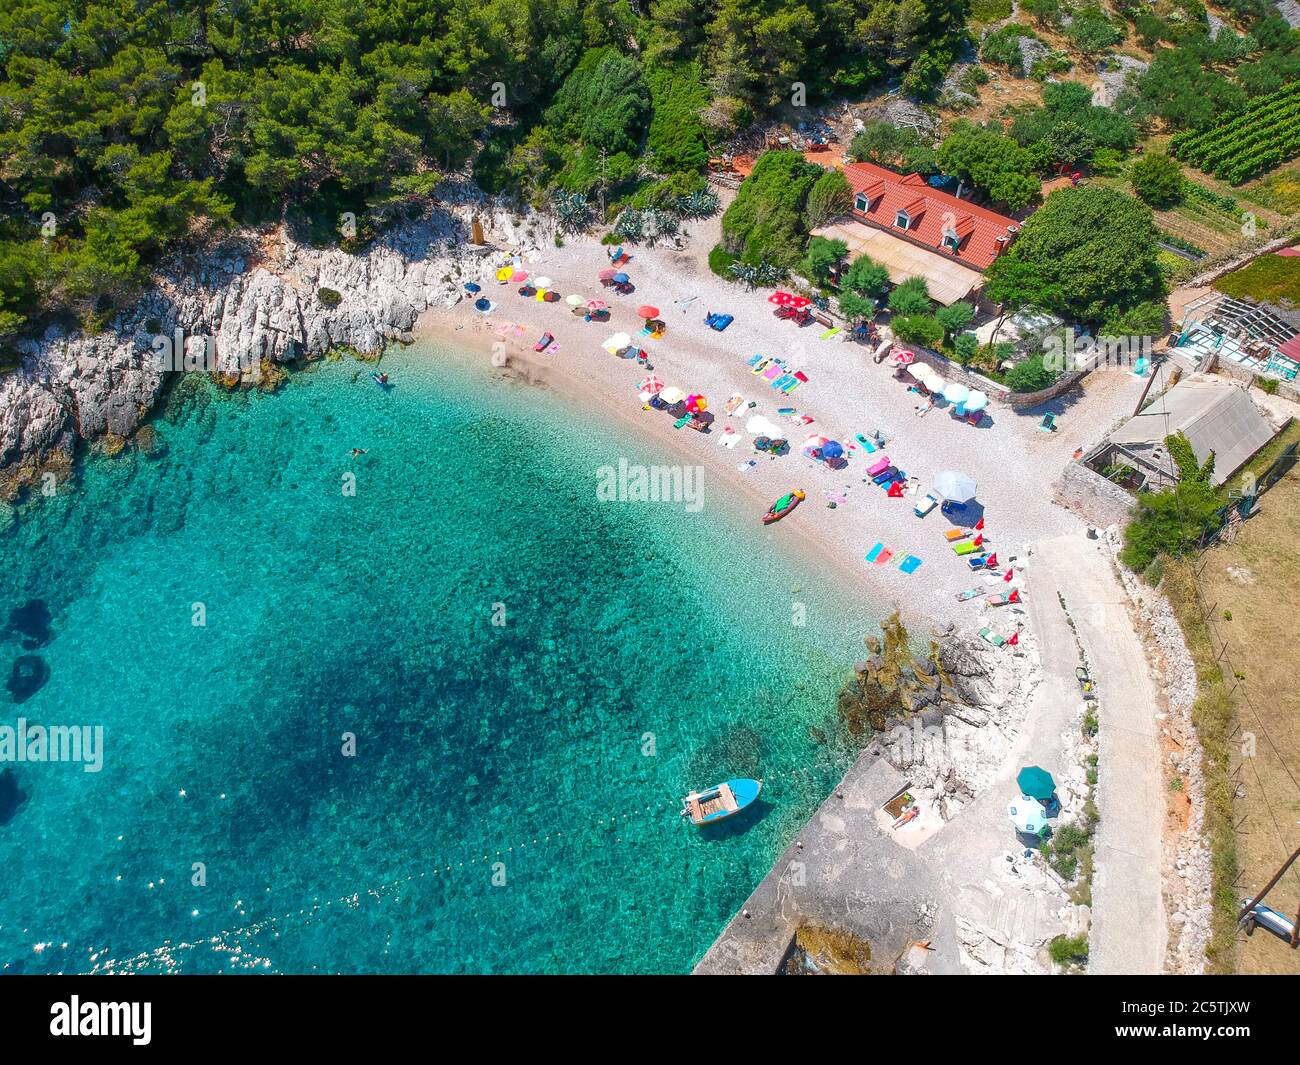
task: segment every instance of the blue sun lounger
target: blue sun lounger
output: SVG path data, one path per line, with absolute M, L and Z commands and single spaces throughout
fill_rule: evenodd
M 899 569 L 906 574 L 913 574 L 922 564 L 922 560 L 916 556 L 910 554 L 899 564 Z

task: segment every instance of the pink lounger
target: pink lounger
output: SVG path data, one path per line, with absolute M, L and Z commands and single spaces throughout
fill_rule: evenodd
M 888 456 L 883 456 L 867 469 L 867 474 L 873 477 L 878 475 L 890 467 L 891 463 Z

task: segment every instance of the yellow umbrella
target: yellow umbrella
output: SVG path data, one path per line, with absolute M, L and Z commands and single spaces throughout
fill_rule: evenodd
M 509 280 L 513 272 L 513 268 L 508 265 L 497 270 L 495 275 L 497 280 L 504 282 Z

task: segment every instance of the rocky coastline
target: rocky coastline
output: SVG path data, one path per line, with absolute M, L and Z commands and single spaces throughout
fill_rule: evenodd
M 430 308 L 452 304 L 463 296 L 462 282 L 476 276 L 484 252 L 503 247 L 526 253 L 554 237 L 546 220 L 490 202 L 468 182 L 447 181 L 440 187 L 438 202 L 387 232 L 354 255 L 337 247 L 317 248 L 295 242 L 282 226 L 236 231 L 202 253 L 176 257 L 165 263 L 139 301 L 95 336 L 51 325 L 42 336 L 16 342 L 21 364 L 0 378 L 0 501 L 12 502 L 30 488 L 55 489 L 72 475 L 78 447 L 99 440 L 109 451 L 118 450 L 144 426 L 186 356 L 231 387 L 273 387 L 284 377 L 284 366 L 322 357 L 332 349 L 346 348 L 362 354 L 379 354 L 388 342 L 409 341 L 418 316 Z M 175 371 L 159 365 L 158 346 L 180 335 L 183 347 Z M 492 245 L 470 245 L 471 223 L 481 221 Z

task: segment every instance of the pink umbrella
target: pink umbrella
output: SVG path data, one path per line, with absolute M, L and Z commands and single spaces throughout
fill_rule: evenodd
M 645 319 L 653 319 L 658 318 L 660 312 L 658 308 L 652 305 L 641 305 L 637 310 L 638 317 Z
M 900 350 L 893 353 L 891 360 L 892 364 L 896 366 L 904 366 L 913 362 L 916 354 L 908 350 Z
M 812 435 L 805 440 L 801 446 L 802 451 L 821 447 L 830 441 L 830 438 L 820 435 Z
M 511 274 L 510 281 L 513 283 L 519 283 L 527 280 L 529 275 L 527 271 L 520 270 L 516 270 Z
M 651 374 L 644 378 L 637 387 L 638 392 L 643 393 L 652 393 L 656 394 L 662 391 L 666 386 L 664 382 L 655 375 Z
M 603 269 L 598 273 L 598 278 L 603 281 L 611 280 L 617 275 L 618 271 L 614 269 Z
M 605 301 L 598 299 L 591 299 L 587 301 L 586 306 L 589 310 L 596 311 L 607 309 L 608 305 Z

